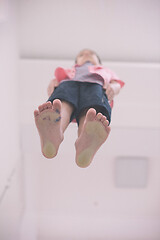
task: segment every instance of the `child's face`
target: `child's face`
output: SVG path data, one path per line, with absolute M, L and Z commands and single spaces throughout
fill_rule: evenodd
M 84 50 L 83 50 L 77 55 L 76 62 L 78 65 L 82 65 L 86 62 L 89 61 L 95 65 L 98 65 L 99 63 L 99 61 L 96 55 L 93 51 L 86 49 Z

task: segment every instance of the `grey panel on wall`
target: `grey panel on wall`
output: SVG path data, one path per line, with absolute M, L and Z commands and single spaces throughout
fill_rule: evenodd
M 148 159 L 147 157 L 131 156 L 123 156 L 125 157 L 120 156 L 122 157 L 117 157 L 115 160 L 115 183 L 116 187 L 121 188 L 143 188 L 147 186 L 148 174 Z

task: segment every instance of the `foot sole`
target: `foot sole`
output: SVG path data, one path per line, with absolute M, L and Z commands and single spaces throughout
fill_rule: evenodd
M 46 158 L 53 158 L 57 153 L 55 146 L 53 145 L 54 144 L 49 141 L 47 141 L 44 145 L 42 150 L 43 154 Z

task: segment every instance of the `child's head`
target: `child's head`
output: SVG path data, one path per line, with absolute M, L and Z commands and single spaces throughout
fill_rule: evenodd
M 79 65 L 81 65 L 88 61 L 89 61 L 95 65 L 101 64 L 101 61 L 97 54 L 93 51 L 89 49 L 83 49 L 83 50 L 79 52 L 76 58 L 75 63 Z

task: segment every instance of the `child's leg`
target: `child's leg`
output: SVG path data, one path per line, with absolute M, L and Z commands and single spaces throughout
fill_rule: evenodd
M 100 147 L 106 140 L 110 132 L 110 128 L 108 125 L 109 123 L 105 116 L 100 113 L 96 114 L 96 110 L 92 108 L 90 108 L 87 113 L 86 116 L 82 116 L 80 119 L 79 123 L 78 138 L 76 141 L 75 145 L 76 149 L 76 162 L 78 166 L 83 167 L 83 168 L 88 166 L 91 162 L 95 154 Z
M 61 102 L 61 101 L 57 99 L 53 101 L 53 105 L 50 101 L 39 106 L 38 110 L 34 110 L 35 121 L 40 137 L 41 143 L 41 147 L 43 155 L 47 158 L 52 158 L 56 156 L 60 144 L 63 140 L 63 134 L 68 125 L 70 121 L 70 117 L 72 113 L 73 109 L 72 105 L 71 105 L 66 102 Z
M 71 115 L 74 109 L 74 107 L 70 104 L 68 102 L 62 101 L 61 116 L 61 128 L 63 132 L 64 134 L 64 132 L 68 126 L 70 122 Z

